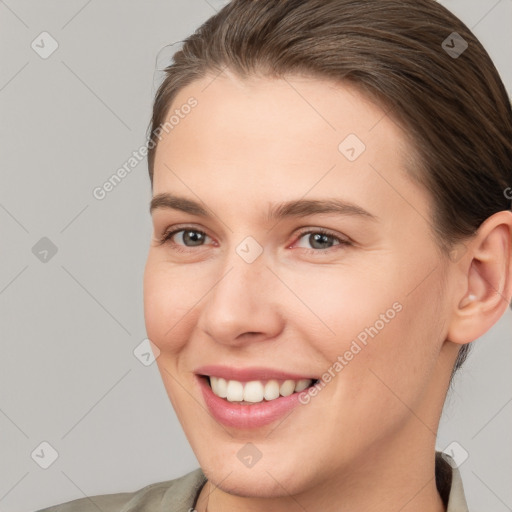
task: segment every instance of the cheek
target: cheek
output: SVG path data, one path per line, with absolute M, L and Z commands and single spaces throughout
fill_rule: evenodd
M 400 287 L 393 282 L 393 277 L 379 270 L 375 272 L 366 264 L 364 271 L 349 265 L 336 268 L 321 268 L 309 273 L 303 272 L 299 275 L 283 275 L 283 280 L 290 283 L 296 295 L 307 308 L 301 316 L 296 316 L 291 322 L 301 322 L 307 336 L 328 359 L 332 360 L 349 348 L 352 341 L 357 340 L 362 347 L 372 339 L 377 337 L 381 338 L 391 325 L 398 322 L 402 308 Z M 377 266 L 385 269 L 387 265 L 383 262 Z M 297 300 L 291 297 L 290 301 Z
M 149 339 L 163 352 L 175 352 L 181 349 L 187 338 L 185 334 L 192 319 L 194 306 L 204 294 L 198 287 L 199 280 L 184 268 L 173 267 L 165 262 L 159 262 L 156 257 L 150 256 L 146 264 L 143 283 L 144 293 L 144 313 L 146 329 Z
M 400 309 L 388 323 L 378 323 L 374 321 L 372 326 L 378 330 L 366 327 L 363 332 L 368 335 L 365 345 L 359 344 L 362 348 L 361 352 L 355 357 L 351 367 L 347 368 L 352 396 L 365 396 L 374 398 L 366 413 L 377 423 L 385 417 L 391 422 L 400 420 L 409 409 L 415 410 L 419 407 L 426 387 L 435 368 L 442 343 L 442 322 L 438 310 L 438 295 L 431 282 L 429 288 L 399 297 Z M 391 317 L 388 312 L 385 316 Z
M 297 294 L 316 316 L 308 313 L 301 322 L 302 330 L 326 363 L 325 371 L 329 370 L 336 375 L 343 374 L 343 389 L 350 390 L 352 396 L 371 388 L 385 395 L 387 385 L 412 397 L 427 378 L 435 362 L 442 338 L 442 320 L 439 309 L 439 298 L 443 296 L 439 286 L 439 276 L 434 272 L 422 285 L 418 286 L 420 273 L 381 261 L 377 269 L 365 268 L 365 272 L 356 272 L 341 268 L 338 272 L 318 272 L 295 283 Z

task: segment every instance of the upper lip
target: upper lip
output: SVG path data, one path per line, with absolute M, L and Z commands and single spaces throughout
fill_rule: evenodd
M 316 380 L 316 377 L 312 377 L 308 375 L 288 372 L 276 369 L 261 367 L 253 367 L 239 368 L 222 365 L 207 365 L 196 368 L 194 372 L 199 375 L 220 377 L 229 380 L 234 380 L 242 382 L 247 382 L 257 380 L 296 380 L 307 379 Z

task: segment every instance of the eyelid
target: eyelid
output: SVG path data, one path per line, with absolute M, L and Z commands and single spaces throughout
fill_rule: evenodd
M 301 228 L 295 236 L 295 240 L 292 244 L 288 244 L 287 247 L 288 248 L 294 245 L 304 236 L 310 234 L 322 234 L 330 237 L 336 240 L 338 243 L 326 249 L 317 249 L 299 248 L 309 253 L 324 254 L 340 246 L 354 245 L 351 239 L 345 235 L 342 235 L 325 228 L 309 226 L 311 227 L 307 227 Z M 172 237 L 179 232 L 192 231 L 200 234 L 213 240 L 211 236 L 202 229 L 189 224 L 183 225 L 174 225 L 169 227 L 164 230 L 163 234 L 159 236 L 157 242 L 159 246 L 169 243 Z M 205 245 L 193 246 L 191 247 L 184 245 L 173 243 L 171 244 L 183 251 L 191 251 L 198 247 L 202 247 Z
M 163 231 L 162 235 L 158 236 L 157 241 L 159 246 L 167 244 L 165 243 L 170 243 L 170 239 L 176 234 L 183 231 L 193 231 L 201 234 L 209 238 L 213 238 L 202 229 L 196 227 L 189 224 L 184 225 L 175 225 L 168 227 Z M 174 245 L 188 249 L 193 249 L 193 247 L 189 247 L 179 244 L 174 244 Z
M 334 239 L 339 243 L 335 243 L 333 246 L 323 249 L 317 249 L 300 247 L 300 249 L 308 254 L 316 256 L 326 255 L 341 248 L 345 248 L 348 246 L 353 246 L 354 244 L 350 238 L 344 235 L 338 234 L 326 228 L 318 228 L 310 227 L 308 228 L 304 228 L 297 234 L 294 242 L 287 247 L 293 247 L 303 236 L 310 234 L 322 234 Z
M 348 243 L 353 243 L 351 239 L 348 236 L 340 234 L 326 228 L 316 227 L 309 227 L 305 228 L 302 228 L 297 235 L 298 239 L 307 234 L 316 233 L 320 233 L 331 237 L 336 239 L 341 242 Z

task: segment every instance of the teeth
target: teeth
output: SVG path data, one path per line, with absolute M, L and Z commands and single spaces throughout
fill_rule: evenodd
M 227 400 L 231 402 L 236 401 L 242 401 L 243 399 L 244 387 L 242 383 L 238 381 L 230 380 L 227 385 L 227 391 L 226 396 Z
M 312 381 L 308 379 L 302 379 L 298 381 L 295 387 L 295 392 L 299 392 L 302 391 L 307 388 L 311 385 Z
M 250 402 L 254 403 L 261 402 L 264 397 L 264 389 L 263 384 L 259 381 L 252 381 L 245 384 L 243 392 L 243 396 L 244 400 Z
M 241 402 L 258 403 L 263 401 L 264 399 L 268 401 L 276 399 L 280 396 L 288 396 L 295 392 L 301 392 L 312 384 L 312 379 L 302 379 L 297 381 L 291 380 L 286 380 L 280 384 L 277 380 L 270 380 L 265 383 L 258 381 L 252 381 L 244 383 L 238 381 L 232 380 L 227 381 L 222 378 L 210 376 L 210 384 L 214 394 L 231 402 Z
M 218 396 L 222 398 L 226 398 L 227 396 L 227 383 L 225 379 L 216 377 L 210 377 L 210 382 L 213 392 Z
M 295 388 L 295 382 L 292 380 L 285 380 L 281 385 L 280 390 L 280 394 L 283 396 L 288 396 L 290 395 L 294 392 Z
M 275 380 L 269 380 L 265 386 L 264 391 L 264 397 L 267 401 L 275 399 L 279 397 L 280 395 L 280 390 L 279 383 Z

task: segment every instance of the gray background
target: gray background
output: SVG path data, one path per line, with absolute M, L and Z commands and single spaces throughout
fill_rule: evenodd
M 145 367 L 132 353 L 146 336 L 143 317 L 142 276 L 151 230 L 148 208 L 150 189 L 145 160 L 100 202 L 91 195 L 94 188 L 100 186 L 144 144 L 155 85 L 155 58 L 162 47 L 185 37 L 225 3 L 211 0 L 97 1 L 78 0 L 56 1 L 0 0 L 0 117 L 1 121 L 0 222 L 0 289 L 1 355 L 0 362 L 0 512 L 25 512 L 88 495 L 135 490 L 150 483 L 176 477 L 198 466 L 167 398 L 155 364 Z M 460 467 L 471 511 L 503 512 L 512 510 L 512 343 L 512 313 L 509 309 L 499 323 L 477 342 L 447 401 L 438 438 L 439 450 L 456 440 L 470 455 Z M 512 83 L 512 0 L 447 0 L 443 3 L 474 29 L 495 62 L 509 91 Z M 47 60 L 40 57 L 30 45 L 42 31 L 48 31 L 60 46 Z M 42 469 L 31 455 L 43 440 L 49 442 L 60 455 L 48 469 Z M 43 263 L 31 250 L 45 236 L 58 248 Z

